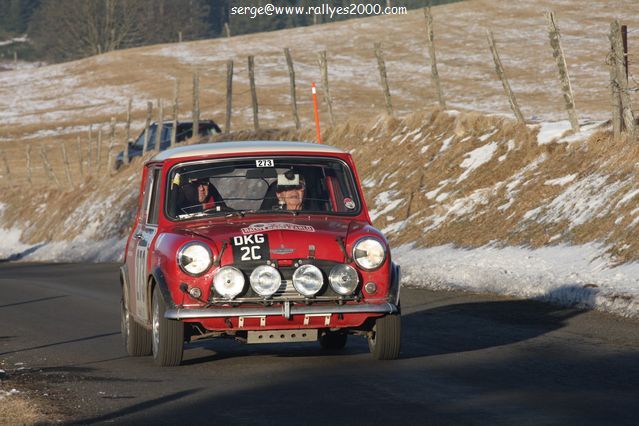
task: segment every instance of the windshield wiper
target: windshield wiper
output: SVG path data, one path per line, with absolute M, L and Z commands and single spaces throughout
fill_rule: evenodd
M 247 215 L 254 214 L 261 214 L 284 213 L 289 213 L 296 216 L 300 213 L 299 211 L 281 210 L 277 209 L 273 210 L 249 209 L 251 210 L 244 210 L 228 212 L 224 217 L 231 217 L 238 216 L 243 217 Z
M 293 215 L 293 216 L 297 216 L 300 212 L 301 211 L 292 210 L 278 209 L 274 209 L 276 210 L 268 211 L 268 213 L 289 213 Z
M 203 217 L 208 215 L 211 213 L 199 212 L 195 212 L 197 213 L 192 213 L 182 214 L 178 215 L 178 218 L 181 219 L 187 219 L 195 217 Z

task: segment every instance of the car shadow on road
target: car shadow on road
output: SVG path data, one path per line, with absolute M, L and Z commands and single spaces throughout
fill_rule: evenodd
M 500 425 L 523 424 L 636 424 L 636 395 L 639 381 L 638 352 L 613 356 L 548 350 L 544 360 L 539 360 L 524 351 L 509 353 L 506 363 L 502 357 L 460 357 L 453 355 L 436 363 L 411 361 L 379 362 L 360 358 L 358 362 L 311 362 L 287 360 L 288 368 L 274 370 L 254 364 L 246 371 L 235 371 L 227 366 L 225 371 L 210 375 L 210 387 L 194 390 L 191 383 L 177 382 L 174 386 L 187 386 L 185 391 L 165 390 L 172 393 L 95 417 L 81 419 L 76 422 L 85 425 L 114 419 L 119 424 L 203 424 L 280 425 L 425 424 L 481 424 Z
M 521 300 L 510 300 L 466 303 L 447 305 L 431 308 L 412 306 L 410 312 L 402 314 L 402 345 L 401 358 L 410 358 L 464 352 L 511 344 L 531 339 L 562 328 L 567 320 L 586 312 L 582 309 L 564 307 L 539 300 L 558 300 L 554 294 L 548 294 L 540 298 Z M 570 291 L 572 286 L 560 288 L 557 292 L 563 294 Z M 595 291 L 589 293 L 594 299 Z
M 594 352 L 579 350 L 585 348 L 565 341 L 565 336 L 522 347 L 505 347 L 542 336 L 565 327 L 569 320 L 583 314 L 584 310 L 561 307 L 533 300 L 505 300 L 447 304 L 441 297 L 438 304 L 410 305 L 403 316 L 403 347 L 400 360 L 387 362 L 360 355 L 368 350 L 364 339 L 352 338 L 344 351 L 334 351 L 335 359 L 326 358 L 317 344 L 261 345 L 240 345 L 228 340 L 204 340 L 187 345 L 187 350 L 216 353 L 188 359 L 175 370 L 209 379 L 197 365 L 211 363 L 211 389 L 193 389 L 190 382 L 186 390 L 172 389 L 173 393 L 99 416 L 79 420 L 81 424 L 115 420 L 119 424 L 223 423 L 228 424 L 397 424 L 401 422 L 412 424 L 632 424 L 639 385 L 639 352 L 635 349 Z M 259 356 L 275 358 L 254 363 L 229 363 L 227 359 Z M 217 379 L 222 384 L 234 383 L 228 388 L 214 386 Z M 286 357 L 284 371 L 279 357 Z M 238 370 L 248 366 L 248 375 Z

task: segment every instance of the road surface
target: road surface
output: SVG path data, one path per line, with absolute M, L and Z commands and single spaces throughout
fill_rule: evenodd
M 162 368 L 154 366 L 150 357 L 132 358 L 125 356 L 119 329 L 119 301 L 118 264 L 32 264 L 0 263 L 0 368 L 6 370 L 5 382 L 44 402 L 51 420 L 85 424 L 102 423 L 133 424 L 366 424 L 479 424 L 502 425 L 637 424 L 639 415 L 639 321 L 527 301 L 491 296 L 403 288 L 403 337 L 400 361 L 375 361 L 370 357 L 365 339 L 351 337 L 345 351 L 324 353 L 317 343 L 278 345 L 243 345 L 230 340 L 207 340 L 188 345 L 182 367 Z

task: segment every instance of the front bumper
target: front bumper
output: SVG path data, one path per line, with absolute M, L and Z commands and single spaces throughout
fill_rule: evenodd
M 375 304 L 365 303 L 354 305 L 342 305 L 336 306 L 332 305 L 312 306 L 292 306 L 288 303 L 275 307 L 235 308 L 209 308 L 187 309 L 182 308 L 170 309 L 165 312 L 165 318 L 177 320 L 192 319 L 219 318 L 228 318 L 265 316 L 281 316 L 285 318 L 289 318 L 294 315 L 317 315 L 340 314 L 393 314 L 399 312 L 398 307 L 394 304 L 386 302 L 381 304 Z

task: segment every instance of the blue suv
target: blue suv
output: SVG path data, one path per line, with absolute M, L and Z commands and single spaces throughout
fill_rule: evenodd
M 177 122 L 176 144 L 193 137 L 193 122 Z M 199 122 L 198 133 L 202 136 L 207 136 L 222 133 L 220 128 L 213 120 L 204 120 Z M 128 153 L 129 162 L 134 158 L 142 155 L 144 140 L 144 132 L 143 130 L 134 142 L 129 142 Z M 171 121 L 163 123 L 160 145 L 160 151 L 166 150 L 170 145 L 173 123 Z M 157 137 L 158 124 L 154 122 L 149 127 L 149 135 L 147 147 L 147 152 L 155 149 Z M 123 150 L 116 155 L 115 168 L 118 169 L 124 164 L 124 159 L 125 151 Z

